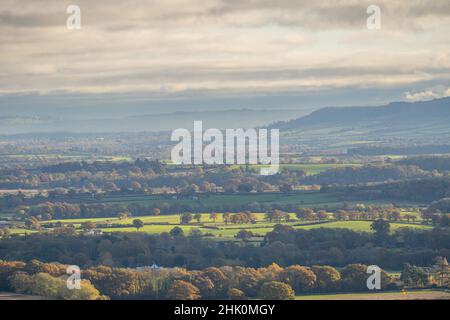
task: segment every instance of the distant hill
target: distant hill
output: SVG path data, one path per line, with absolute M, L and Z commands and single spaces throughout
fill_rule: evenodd
M 279 124 L 281 129 L 298 129 L 304 127 L 319 125 L 348 125 L 367 126 L 380 125 L 385 126 L 389 124 L 404 125 L 410 125 L 412 124 L 422 126 L 432 124 L 446 122 L 450 130 L 450 97 L 428 101 L 412 103 L 400 102 L 394 102 L 384 106 L 372 107 L 331 107 L 320 109 L 311 113 L 310 115 Z
M 18 115 L 0 116 L 0 134 L 48 133 L 56 132 L 81 133 L 128 132 L 145 132 L 170 131 L 179 128 L 192 129 L 194 120 L 202 120 L 205 127 L 223 128 L 254 127 L 265 125 L 274 121 L 288 120 L 297 118 L 308 113 L 304 110 L 288 109 L 277 109 L 277 111 L 260 109 L 243 109 L 196 111 L 182 111 L 147 114 L 133 114 L 136 110 L 130 111 L 131 115 L 123 114 L 109 114 L 105 111 L 102 118 L 97 112 L 91 115 L 83 110 L 79 112 L 73 108 L 65 114 L 58 114 L 54 116 L 46 115 Z
M 372 107 L 332 107 L 320 109 L 311 113 L 310 115 L 286 122 L 277 122 L 271 127 L 278 128 L 282 131 L 293 131 L 302 132 L 306 135 L 319 132 L 323 135 L 328 135 L 332 134 L 337 135 L 356 136 L 377 139 L 382 137 L 405 138 L 413 138 L 417 139 L 424 138 L 435 138 L 439 140 L 450 135 L 450 97 L 428 101 L 412 103 L 400 102 L 394 102 L 384 106 Z

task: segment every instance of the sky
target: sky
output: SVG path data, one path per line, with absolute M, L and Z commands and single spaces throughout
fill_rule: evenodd
M 228 106 L 264 105 L 278 107 L 341 105 L 375 105 L 395 100 L 416 101 L 432 99 L 450 95 L 450 0 L 368 1 L 342 0 L 333 1 L 255 0 L 168 0 L 162 1 L 66 0 L 1 0 L 0 6 L 0 111 L 20 104 L 37 108 L 51 104 L 98 105 L 120 100 L 124 108 L 138 102 L 159 105 L 173 101 L 181 105 Z M 81 9 L 81 29 L 73 30 L 66 28 L 67 6 L 75 4 Z M 381 8 L 381 29 L 368 30 L 366 22 L 370 15 L 366 10 L 370 4 Z

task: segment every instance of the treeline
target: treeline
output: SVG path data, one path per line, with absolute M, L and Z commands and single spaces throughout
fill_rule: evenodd
M 27 262 L 13 261 L 9 262 L 0 260 L 0 290 L 60 299 L 82 299 L 87 300 L 110 299 L 161 299 L 184 300 L 211 299 L 252 299 L 281 300 L 294 299 L 296 294 L 336 292 L 356 292 L 367 291 L 368 266 L 361 264 L 347 265 L 340 271 L 330 266 L 315 266 L 309 267 L 294 265 L 283 268 L 274 263 L 266 267 L 256 268 L 246 268 L 238 266 L 210 267 L 200 270 L 189 271 L 182 268 L 145 268 L 135 269 L 113 268 L 106 266 L 98 266 L 82 270 L 81 277 L 81 289 L 69 290 L 66 285 L 67 277 L 67 265 L 56 263 L 44 263 L 34 260 Z M 397 288 L 388 274 L 381 270 L 381 289 L 393 289 Z
M 418 145 L 416 146 L 391 146 L 393 147 L 385 146 L 366 146 L 362 147 L 350 148 L 347 150 L 347 154 L 352 155 L 376 156 L 379 155 L 404 155 L 427 154 L 445 154 L 450 153 L 450 145 Z
M 427 208 L 429 212 L 450 212 L 450 197 L 448 198 L 444 198 L 437 201 L 431 203 L 429 207 Z
M 62 228 L 53 234 L 35 234 L 23 236 L 11 236 L 1 241 L 0 255 L 3 259 L 25 261 L 34 258 L 45 262 L 58 261 L 65 264 L 76 264 L 83 268 L 99 265 L 107 265 L 115 267 L 135 267 L 155 264 L 166 267 L 182 266 L 189 269 L 200 269 L 212 266 L 238 265 L 248 267 L 262 267 L 276 261 L 281 267 L 297 264 L 310 266 L 318 264 L 339 267 L 354 263 L 374 264 L 387 269 L 399 269 L 406 263 L 422 266 L 429 265 L 436 256 L 450 257 L 450 228 L 435 228 L 431 230 L 418 230 L 410 228 L 401 228 L 391 233 L 364 233 L 343 229 L 322 228 L 309 230 L 297 230 L 287 226 L 277 225 L 272 232 L 268 233 L 263 243 L 259 246 L 245 242 L 218 242 L 203 236 L 198 231 L 185 236 L 178 228 L 174 228 L 173 232 L 156 235 L 137 233 L 115 233 L 98 236 L 84 236 L 64 233 Z M 382 224 L 380 230 L 387 230 Z
M 324 186 L 322 189 L 323 192 L 328 192 L 335 193 L 349 199 L 365 199 L 404 200 L 416 202 L 423 202 L 427 203 L 445 198 L 450 196 L 450 177 L 435 177 L 433 178 L 429 178 L 406 181 L 392 182 L 373 185 L 343 186 Z
M 403 180 L 415 178 L 423 178 L 433 176 L 430 172 L 425 171 L 414 165 L 390 165 L 380 166 L 368 165 L 370 166 L 356 167 L 350 167 L 338 168 L 325 171 L 318 174 L 317 175 L 307 176 L 301 179 L 301 182 L 305 184 L 344 184 L 342 185 L 352 184 L 374 182 L 382 182 L 390 180 Z
M 450 171 L 450 156 L 422 156 L 420 157 L 411 157 L 404 159 L 398 161 L 397 163 L 404 165 L 412 166 L 416 166 L 424 170 L 432 171 L 435 170 L 443 172 L 446 171 Z
M 20 209 L 19 212 L 26 217 L 35 217 L 39 220 L 66 219 L 87 218 L 118 217 L 126 213 L 133 216 L 146 216 L 154 214 L 155 209 L 159 209 L 158 214 L 167 215 L 165 214 L 193 213 L 216 212 L 225 212 L 236 213 L 248 211 L 255 212 L 269 212 L 275 210 L 280 210 L 288 212 L 295 212 L 298 208 L 298 204 L 289 204 L 256 202 L 244 204 L 236 204 L 232 203 L 224 204 L 206 204 L 200 201 L 192 204 L 172 201 L 165 202 L 163 198 L 153 204 L 135 203 L 137 202 L 83 204 L 62 202 L 46 202 L 33 206 L 23 206 L 24 209 Z
M 301 170 L 286 170 L 278 175 L 267 177 L 261 177 L 257 168 L 247 167 L 233 167 L 229 166 L 221 167 L 213 166 L 179 167 L 169 167 L 157 161 L 139 160 L 134 162 L 74 162 L 62 163 L 48 167 L 40 168 L 28 168 L 9 170 L 3 170 L 0 174 L 0 189 L 51 189 L 48 196 L 58 195 L 88 193 L 94 194 L 101 193 L 153 193 L 155 188 L 158 193 L 163 189 L 172 193 L 214 192 L 218 189 L 230 192 L 271 191 L 277 190 L 282 183 L 295 183 L 299 177 L 307 174 Z
M 142 171 L 146 171 L 151 170 L 157 174 L 161 174 L 166 172 L 166 165 L 162 163 L 158 160 L 138 159 L 132 162 L 123 161 L 121 162 L 105 161 L 99 161 L 89 162 L 85 161 L 69 162 L 64 162 L 57 164 L 43 167 L 39 168 L 41 172 L 50 173 L 65 173 L 73 171 L 88 171 L 92 173 L 98 172 L 111 171 L 125 171 L 134 170 L 138 168 Z

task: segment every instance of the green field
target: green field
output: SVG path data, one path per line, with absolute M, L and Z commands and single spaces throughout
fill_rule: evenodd
M 9 229 L 10 233 L 12 234 L 16 234 L 20 235 L 29 234 L 37 232 L 38 231 L 32 230 L 30 230 L 18 228 L 11 228 L 13 229 Z
M 151 195 L 107 195 L 97 199 L 93 199 L 89 197 L 76 197 L 75 201 L 90 203 L 134 203 L 160 205 L 165 203 L 172 204 L 170 203 L 186 204 L 198 207 L 212 205 L 227 205 L 231 204 L 240 205 L 257 202 L 262 203 L 298 204 L 311 205 L 328 204 L 339 203 L 339 199 L 331 195 L 315 191 L 306 191 L 288 194 L 276 193 L 265 193 L 229 194 L 215 194 L 199 195 L 198 199 L 184 198 L 176 198 L 173 196 Z
M 168 232 L 177 226 L 183 229 L 187 234 L 193 229 L 197 229 L 204 233 L 208 233 L 220 237 L 233 237 L 241 230 L 248 230 L 257 235 L 263 236 L 274 229 L 272 228 L 279 222 L 270 222 L 265 219 L 265 213 L 256 213 L 256 223 L 252 224 L 230 224 L 226 225 L 223 221 L 222 214 L 218 214 L 218 218 L 215 223 L 209 218 L 211 214 L 203 213 L 199 224 L 195 219 L 188 225 L 180 225 L 180 215 L 144 216 L 120 220 L 117 218 L 77 219 L 65 220 L 55 220 L 43 222 L 42 224 L 60 222 L 66 225 L 68 224 L 73 225 L 78 228 L 83 222 L 90 221 L 100 224 L 111 224 L 111 227 L 101 227 L 102 232 L 137 232 L 136 228 L 130 226 L 135 218 L 142 220 L 146 225 L 138 231 L 150 234 L 155 234 L 163 232 Z M 292 222 L 280 222 L 284 225 L 289 225 L 296 229 L 301 229 L 308 230 L 320 228 L 345 228 L 360 232 L 372 232 L 370 226 L 372 221 L 336 221 L 330 220 L 319 223 L 315 222 L 301 222 L 295 219 L 295 215 L 291 213 Z M 433 228 L 430 226 L 418 224 L 396 222 L 398 223 L 391 223 L 391 230 L 394 231 L 400 228 L 405 227 L 424 229 L 428 229 Z M 124 225 L 122 227 L 116 225 Z
M 248 230 L 256 234 L 263 236 L 267 233 L 273 231 L 273 226 L 277 223 L 259 223 L 251 225 L 227 225 L 229 226 L 220 225 L 219 229 L 215 229 L 205 228 L 200 225 L 181 225 L 177 224 L 165 225 L 146 225 L 138 231 L 153 234 L 164 232 L 168 232 L 176 226 L 181 227 L 186 233 L 193 229 L 198 229 L 203 233 L 210 233 L 216 236 L 225 237 L 233 237 L 241 230 Z M 320 228 L 345 228 L 360 232 L 372 232 L 370 226 L 372 222 L 368 221 L 331 221 L 325 223 L 310 225 L 294 226 L 294 229 L 301 229 L 308 230 Z M 396 223 L 392 223 L 391 228 L 392 232 L 401 227 L 407 227 L 423 229 L 429 229 L 432 227 L 416 224 Z M 102 228 L 102 231 L 107 232 L 135 232 L 137 228 L 129 227 L 114 227 L 112 228 Z M 282 223 L 292 225 L 295 223 Z M 210 224 L 205 224 L 206 226 Z
M 334 221 L 332 222 L 328 222 L 324 224 L 321 224 L 305 226 L 295 227 L 297 229 L 303 229 L 308 230 L 322 227 L 327 228 L 344 228 L 362 232 L 372 232 L 371 228 L 370 230 L 371 221 Z M 415 224 L 399 223 L 390 223 L 391 229 L 393 231 L 403 227 L 408 227 L 422 229 L 430 229 L 433 227 L 426 225 Z
M 173 214 L 175 215 L 143 216 L 139 216 L 131 218 L 121 220 L 117 218 L 94 218 L 72 219 L 54 220 L 48 221 L 44 221 L 44 223 L 51 222 L 60 222 L 70 224 L 80 224 L 87 221 L 91 221 L 97 223 L 106 223 L 108 222 L 116 224 L 131 224 L 134 219 L 139 219 L 146 223 L 159 223 L 180 224 L 180 215 Z M 218 217 L 215 224 L 210 218 L 210 213 L 201 213 L 201 223 L 209 225 L 216 225 L 223 224 L 223 218 L 222 214 L 218 214 Z M 257 221 L 263 221 L 265 217 L 265 213 L 255 213 Z M 293 218 L 296 216 L 292 213 L 291 216 Z
M 336 208 L 343 205 L 343 200 L 336 196 L 318 191 L 297 191 L 292 193 L 257 193 L 235 194 L 222 193 L 214 194 L 199 194 L 197 199 L 187 198 L 177 198 L 173 195 L 106 195 L 96 199 L 86 196 L 80 196 L 72 199 L 72 201 L 83 203 L 134 203 L 144 205 L 149 205 L 159 207 L 176 203 L 182 205 L 188 205 L 197 210 L 201 210 L 206 207 L 217 206 L 240 206 L 255 203 L 266 204 L 271 205 L 275 204 L 286 205 L 293 205 L 306 207 Z M 389 204 L 389 201 L 375 201 L 346 201 L 346 203 L 351 204 L 361 203 L 377 205 Z M 401 206 L 415 206 L 419 204 L 416 204 L 396 202 Z
M 280 167 L 281 170 L 302 170 L 306 172 L 306 174 L 311 175 L 315 175 L 328 170 L 339 168 L 362 166 L 359 164 L 346 163 L 344 164 L 299 164 L 293 163 L 295 164 L 281 164 Z M 254 165 L 254 167 L 263 167 L 263 165 Z

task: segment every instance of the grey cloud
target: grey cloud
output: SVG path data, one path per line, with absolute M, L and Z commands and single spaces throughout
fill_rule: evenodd
M 19 14 L 11 12 L 0 12 L 0 27 L 9 27 L 26 28 L 49 27 L 60 26 L 64 25 L 66 17 L 62 15 L 54 14 L 31 13 L 29 14 Z
M 367 6 L 374 3 L 382 7 L 383 20 L 387 25 L 407 28 L 414 24 L 426 27 L 429 19 L 450 17 L 450 2 L 446 0 L 423 1 L 417 0 L 406 1 L 400 0 L 370 0 L 360 1 L 352 0 L 324 1 L 302 0 L 212 0 L 199 2 L 195 0 L 175 1 L 140 1 L 130 0 L 120 1 L 100 0 L 94 1 L 78 0 L 77 4 L 82 8 L 83 18 L 86 24 L 108 30 L 127 30 L 135 28 L 166 28 L 194 26 L 215 27 L 223 26 L 258 27 L 275 25 L 284 26 L 294 26 L 317 30 L 333 28 L 359 28 L 365 25 Z M 6 1 L 7 5 L 0 4 L 0 25 L 23 27 L 54 26 L 62 23 L 66 20 L 65 5 L 70 2 L 55 0 L 47 1 L 43 4 L 35 0 Z M 416 18 L 426 19 L 424 21 L 408 21 Z M 22 8 L 26 8 L 26 13 L 22 13 Z
M 438 39 L 445 37 L 450 24 L 450 0 L 427 1 L 347 0 L 330 1 L 260 0 L 186 0 L 144 1 L 80 0 L 74 1 L 82 8 L 82 31 L 70 32 L 65 29 L 66 8 L 71 1 L 0 0 L 0 92 L 36 91 L 53 92 L 58 90 L 75 91 L 155 90 L 166 87 L 178 90 L 239 90 L 243 92 L 258 89 L 276 92 L 289 87 L 306 88 L 313 86 L 349 86 L 359 81 L 360 86 L 385 86 L 434 80 L 448 79 L 450 71 L 450 47 Z M 379 33 L 369 33 L 365 27 L 367 5 L 374 3 L 381 5 L 383 28 Z M 411 31 L 412 26 L 427 31 L 417 34 Z

